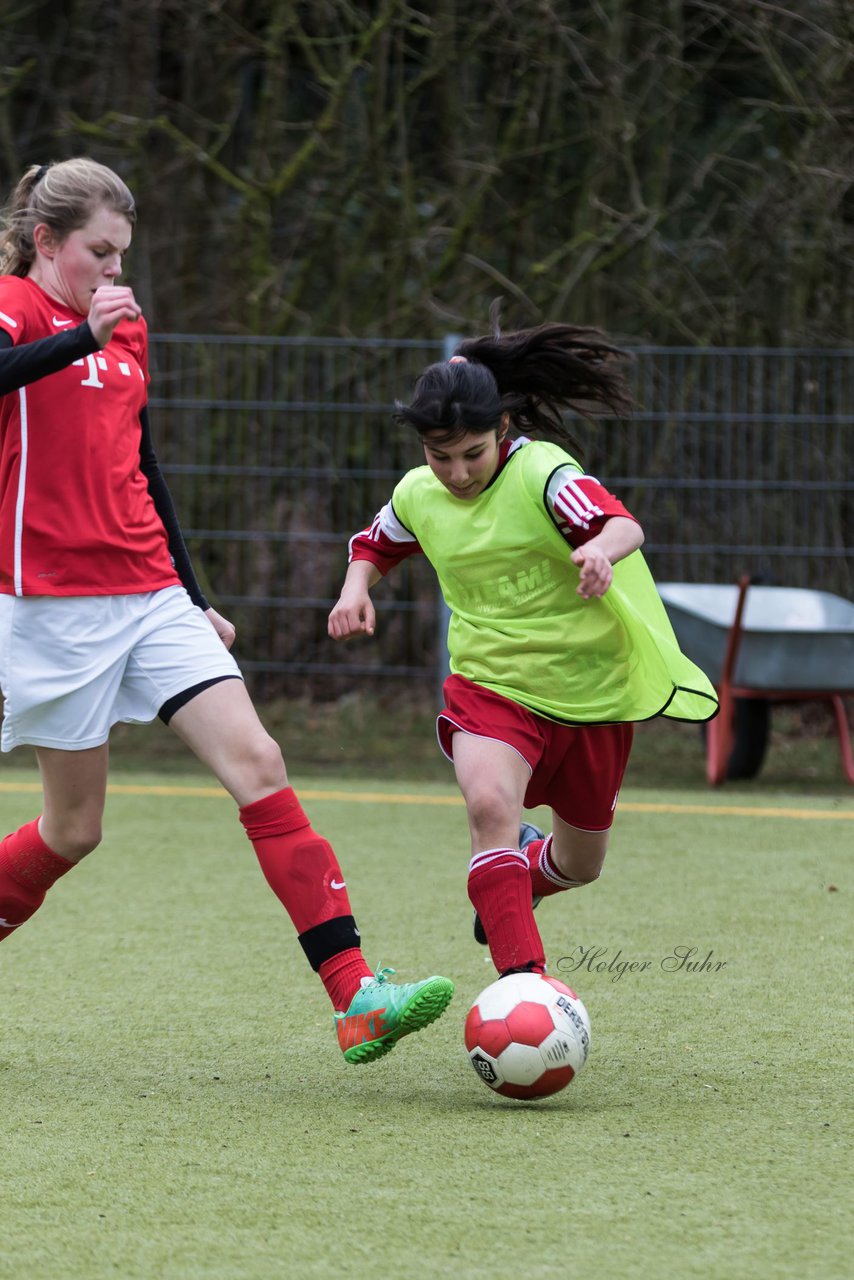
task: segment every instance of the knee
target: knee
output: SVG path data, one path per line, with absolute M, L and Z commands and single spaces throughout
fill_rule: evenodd
M 579 886 L 587 885 L 596 881 L 601 874 L 604 855 L 593 857 L 572 852 L 562 857 L 553 843 L 551 853 L 551 859 L 556 869 L 561 876 Z
M 282 752 L 277 742 L 265 732 L 256 736 L 249 749 L 243 766 L 251 780 L 252 789 L 259 788 L 264 791 L 279 789 L 287 784 L 287 776 Z
M 96 849 L 102 840 L 102 829 L 100 817 L 90 817 L 82 814 L 66 816 L 61 825 L 54 828 L 49 821 L 43 821 L 41 834 L 45 842 L 52 851 L 62 857 L 74 862 L 78 861 Z
M 501 826 L 507 822 L 515 819 L 518 807 L 515 797 L 506 792 L 502 788 L 486 784 L 469 789 L 465 796 L 467 811 L 470 824 L 474 830 L 496 825 Z
M 572 872 L 567 878 L 571 878 L 579 885 L 583 886 L 594 882 L 599 878 L 602 868 L 600 865 L 594 867 L 584 866 Z

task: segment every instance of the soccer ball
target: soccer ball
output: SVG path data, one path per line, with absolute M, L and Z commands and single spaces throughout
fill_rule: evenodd
M 467 1015 L 465 1026 L 465 1044 L 474 1069 L 485 1084 L 503 1096 L 525 1100 L 548 1096 L 564 1088 L 582 1068 L 588 1056 L 590 1037 L 590 1021 L 584 1005 L 575 992 L 557 979 L 532 973 L 510 974 L 494 982 L 481 993 Z

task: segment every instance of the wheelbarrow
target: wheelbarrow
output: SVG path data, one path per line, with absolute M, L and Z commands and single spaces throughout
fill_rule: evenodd
M 720 699 L 720 714 L 706 726 L 706 776 L 711 785 L 721 785 L 728 776 L 753 776 L 760 767 L 767 739 L 769 703 L 796 702 L 819 699 L 830 703 L 835 721 L 843 771 L 848 781 L 854 785 L 854 759 L 844 697 L 854 693 L 854 603 L 831 593 L 807 589 L 753 585 L 746 575 L 735 585 L 661 583 L 658 588 L 682 650 L 705 671 L 716 688 Z M 740 768 L 731 766 L 740 757 Z

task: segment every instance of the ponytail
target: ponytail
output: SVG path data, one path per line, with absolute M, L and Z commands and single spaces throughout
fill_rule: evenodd
M 506 412 L 516 434 L 548 434 L 574 444 L 563 415 L 569 409 L 587 418 L 600 415 L 626 416 L 634 405 L 622 370 L 628 354 L 610 343 L 603 333 L 596 328 L 546 322 L 534 328 L 464 340 L 457 347 L 453 361 L 430 366 L 417 381 L 411 404 L 396 404 L 395 420 L 413 426 L 420 435 L 432 434 L 448 441 L 468 432 L 479 433 L 498 427 Z
M 631 411 L 632 401 L 619 364 L 626 354 L 609 343 L 602 332 L 595 328 L 553 323 L 547 323 L 531 329 L 463 341 L 456 350 L 468 360 L 483 363 L 494 375 L 500 396 L 523 401 L 510 413 L 519 428 L 533 431 L 561 429 L 561 410 L 572 409 L 584 415 L 609 413 L 614 416 L 624 416 Z

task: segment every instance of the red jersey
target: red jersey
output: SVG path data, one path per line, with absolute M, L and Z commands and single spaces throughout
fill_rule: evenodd
M 180 583 L 168 549 L 166 532 L 149 493 L 148 482 L 140 467 L 141 412 L 147 401 L 147 329 L 143 319 L 136 322 L 120 321 L 106 347 L 0 398 L 0 593 L 22 595 L 94 596 L 141 593 Z M 85 317 L 56 301 L 30 279 L 0 276 L 0 326 L 19 347 L 81 324 Z

